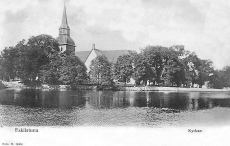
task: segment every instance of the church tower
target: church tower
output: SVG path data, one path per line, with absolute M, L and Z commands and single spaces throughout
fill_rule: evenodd
M 68 54 L 75 52 L 75 43 L 71 37 L 70 36 L 70 29 L 68 25 L 66 11 L 66 7 L 64 3 L 64 8 L 63 12 L 62 23 L 59 29 L 59 35 L 57 39 L 59 44 L 59 47 L 62 52 L 66 51 L 67 55 Z

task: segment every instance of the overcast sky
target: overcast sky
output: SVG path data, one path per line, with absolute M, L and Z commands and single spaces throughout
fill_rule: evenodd
M 158 45 L 168 47 L 174 45 L 184 45 L 186 50 L 195 51 L 201 59 L 210 59 L 213 61 L 215 68 L 221 69 L 224 65 L 230 65 L 230 0 L 66 0 L 67 14 L 71 35 L 76 45 L 76 51 L 89 50 L 92 48 L 92 44 L 95 43 L 97 49 L 108 50 L 121 49 L 138 50 L 148 45 Z M 63 0 L 0 0 L 0 51 L 5 47 L 12 46 L 23 39 L 27 39 L 31 36 L 35 36 L 41 34 L 48 34 L 56 38 L 58 35 L 58 30 L 61 24 L 61 20 L 63 11 Z

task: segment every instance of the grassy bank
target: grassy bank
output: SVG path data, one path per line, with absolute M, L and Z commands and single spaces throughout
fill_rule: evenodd
M 79 85 L 75 86 L 67 85 L 56 85 L 40 84 L 30 84 L 26 85 L 20 82 L 16 81 L 12 82 L 8 82 L 0 81 L 0 87 L 1 87 L 0 89 L 8 88 L 21 89 L 25 89 L 29 88 L 36 89 L 69 89 L 86 90 L 92 90 L 96 89 L 96 86 L 88 85 Z
M 214 89 L 196 88 L 190 88 L 172 87 L 166 87 L 148 86 L 130 87 L 125 87 L 122 86 L 118 87 L 118 90 L 123 91 L 161 91 L 180 92 L 230 92 L 230 89 Z M 96 90 L 97 88 L 96 86 L 88 85 L 83 85 L 73 86 L 75 87 L 68 85 L 50 85 L 44 84 L 37 86 L 27 86 L 22 83 L 18 82 L 8 82 L 0 81 L 0 89 L 9 88 L 29 88 L 48 89 L 68 89 L 87 90 Z
M 0 81 L 0 84 L 4 85 L 3 86 L 3 88 L 0 88 L 0 89 L 7 88 L 23 88 L 27 87 L 23 84 L 17 81 L 13 82 L 10 82 Z

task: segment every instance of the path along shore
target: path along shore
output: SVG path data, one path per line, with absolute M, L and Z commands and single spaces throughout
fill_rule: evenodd
M 122 87 L 118 87 L 118 90 L 123 91 L 157 91 L 168 92 L 166 91 L 175 92 L 230 92 L 230 89 L 215 89 L 197 88 L 191 88 L 173 87 L 167 87 L 149 86 L 131 87 L 124 87 L 120 86 Z M 14 88 L 18 89 L 19 88 L 23 89 L 30 88 L 47 89 L 69 89 L 70 87 L 71 86 L 65 85 L 52 85 L 50 86 L 45 84 L 37 87 L 29 87 L 21 83 L 17 82 L 8 82 L 0 81 L 0 89 L 9 88 Z M 79 85 L 74 89 L 85 90 L 95 90 L 96 88 L 96 86 Z
M 150 86 L 147 86 L 143 87 L 120 87 L 120 90 L 129 91 L 164 91 L 179 92 L 230 92 L 230 89 L 215 89 L 199 88 L 190 88 L 174 87 L 164 87 Z

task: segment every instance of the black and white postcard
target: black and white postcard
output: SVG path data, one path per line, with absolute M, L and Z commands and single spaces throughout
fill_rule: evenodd
M 224 0 L 84 0 L 0 0 L 0 127 L 0 146 L 92 146 L 151 146 L 155 145 L 164 146 L 188 146 L 192 145 L 207 146 L 218 145 L 225 146 L 229 145 L 230 121 L 230 1 Z

